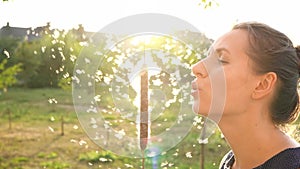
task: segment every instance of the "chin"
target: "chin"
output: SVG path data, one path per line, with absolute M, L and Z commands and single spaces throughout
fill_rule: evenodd
M 198 105 L 194 103 L 193 106 L 193 111 L 195 114 L 199 114 L 199 110 Z
M 206 109 L 206 111 L 200 108 L 199 102 L 195 101 L 193 105 L 193 111 L 196 115 L 197 114 L 207 117 L 208 116 L 208 112 Z

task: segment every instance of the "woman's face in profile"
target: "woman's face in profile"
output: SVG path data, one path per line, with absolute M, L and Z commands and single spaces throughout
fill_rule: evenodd
M 223 87 L 225 91 L 225 96 L 223 101 L 226 105 L 222 108 L 222 112 L 218 111 L 218 113 L 225 116 L 232 115 L 244 112 L 251 103 L 251 94 L 256 85 L 255 74 L 251 65 L 252 63 L 246 53 L 248 45 L 248 37 L 247 32 L 240 30 L 232 30 L 221 37 L 213 44 L 211 50 L 206 59 L 200 61 L 192 66 L 192 71 L 196 78 L 192 83 L 192 95 L 194 98 L 194 103 L 193 108 L 194 112 L 202 115 L 207 116 L 210 111 L 210 105 L 219 105 L 218 103 L 214 104 L 213 102 L 219 98 L 212 98 L 215 97 L 220 97 L 217 92 L 219 87 Z M 225 82 L 221 83 L 212 77 L 220 73 L 224 73 L 224 78 Z M 212 65 L 205 61 L 210 59 L 215 59 L 218 64 Z

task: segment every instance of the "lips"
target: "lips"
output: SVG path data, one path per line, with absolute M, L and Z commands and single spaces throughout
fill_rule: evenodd
M 195 81 L 193 81 L 191 85 L 192 88 L 191 93 L 193 96 L 197 96 L 198 94 L 201 89 L 200 89 Z
M 193 90 L 192 89 L 191 94 L 193 97 L 197 97 L 199 92 L 198 90 Z

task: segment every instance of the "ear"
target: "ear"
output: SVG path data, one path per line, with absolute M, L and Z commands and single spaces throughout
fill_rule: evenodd
M 273 93 L 274 90 L 275 92 L 277 77 L 276 73 L 272 72 L 269 72 L 260 77 L 260 78 L 252 94 L 252 98 L 255 99 L 260 99 L 268 95 Z

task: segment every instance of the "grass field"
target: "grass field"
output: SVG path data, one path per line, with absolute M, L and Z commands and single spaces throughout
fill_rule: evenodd
M 106 169 L 141 168 L 142 160 L 133 158 L 123 157 L 103 149 L 91 141 L 82 129 L 78 120 L 72 104 L 72 97 L 71 92 L 67 92 L 60 89 L 26 89 L 14 88 L 5 93 L 1 93 L 0 98 L 0 169 L 33 169 L 48 168 L 52 169 L 77 168 L 102 168 Z M 196 169 L 200 168 L 201 146 L 196 139 L 199 137 L 199 131 L 195 126 L 184 140 L 172 149 L 155 158 L 147 158 L 145 161 L 145 168 L 161 168 Z M 218 164 L 222 157 L 229 149 L 221 135 L 217 130 L 216 133 L 210 137 L 204 149 L 205 165 L 205 169 L 213 169 L 218 168 Z M 61 123 L 62 116 L 64 121 L 64 134 L 62 135 Z

